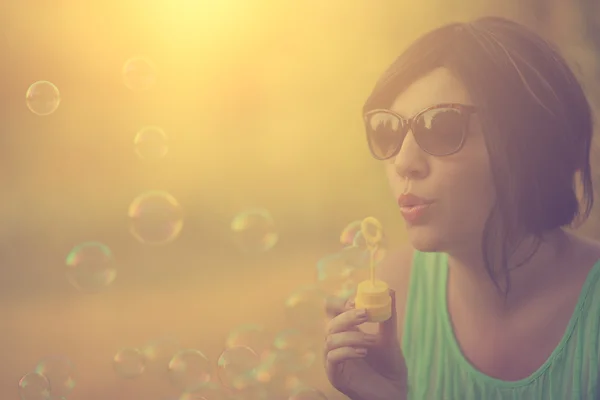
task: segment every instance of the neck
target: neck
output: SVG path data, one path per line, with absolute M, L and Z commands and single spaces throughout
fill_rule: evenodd
M 569 238 L 565 232 L 559 229 L 544 235 L 535 253 L 529 258 L 531 251 L 535 250 L 533 238 L 525 239 L 509 260 L 508 270 L 494 266 L 496 272 L 495 276 L 500 290 L 490 278 L 483 260 L 483 256 L 480 249 L 472 249 L 468 251 L 448 252 L 449 272 L 448 290 L 453 300 L 468 307 L 479 315 L 498 316 L 506 316 L 520 309 L 557 281 L 557 272 L 569 248 Z M 506 295 L 502 292 L 506 290 L 505 284 L 507 275 L 510 281 L 510 288 Z

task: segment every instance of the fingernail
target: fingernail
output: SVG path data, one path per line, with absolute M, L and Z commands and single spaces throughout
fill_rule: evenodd
M 363 319 L 367 317 L 367 313 L 366 309 L 360 309 L 356 310 L 356 316 L 361 319 Z
M 359 348 L 355 349 L 356 353 L 361 356 L 365 356 L 367 353 L 367 349 L 363 348 Z

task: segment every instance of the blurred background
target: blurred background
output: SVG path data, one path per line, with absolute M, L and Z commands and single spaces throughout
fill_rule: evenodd
M 368 264 L 354 225 L 341 234 L 350 223 L 370 215 L 382 220 L 389 246 L 403 239 L 402 222 L 389 196 L 381 166 L 369 157 L 361 124 L 361 107 L 379 75 L 409 43 L 424 32 L 445 23 L 492 14 L 512 17 L 557 42 L 584 86 L 597 115 L 600 110 L 600 7 L 592 0 L 423 1 L 419 4 L 404 1 L 128 0 L 25 0 L 0 2 L 1 61 L 0 240 L 0 395 L 5 399 L 44 400 L 49 390 L 54 399 L 177 399 L 196 380 L 220 381 L 235 368 L 223 365 L 226 358 L 244 364 L 252 355 L 237 348 L 223 355 L 225 348 L 262 342 L 289 355 L 263 375 L 279 379 L 269 398 L 285 399 L 293 386 L 315 386 L 331 399 L 338 398 L 322 376 L 319 352 L 283 329 L 308 330 L 313 312 L 298 305 L 313 303 L 325 280 L 337 274 L 351 280 L 337 258 L 322 258 L 342 251 L 343 263 L 362 268 Z M 581 231 L 600 239 L 597 209 Z M 241 398 L 258 399 L 266 394 L 245 388 Z M 201 351 L 209 362 L 195 352 L 177 353 L 185 348 Z M 43 377 L 55 382 L 48 390 Z M 596 187 L 600 170 L 594 165 Z

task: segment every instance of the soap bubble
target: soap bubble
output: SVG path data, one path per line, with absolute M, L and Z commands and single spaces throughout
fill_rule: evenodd
M 244 346 L 227 347 L 221 354 L 217 363 L 218 370 L 217 371 L 219 379 L 223 386 L 239 390 L 244 388 L 247 384 L 247 380 L 254 380 L 254 372 L 260 363 L 261 359 L 252 349 Z
M 36 372 L 31 372 L 24 375 L 19 382 L 19 395 L 22 400 L 50 400 L 50 384 L 47 378 L 41 374 Z
M 154 126 L 147 126 L 140 129 L 135 136 L 134 141 L 135 151 L 139 158 L 147 160 L 156 160 L 165 157 L 168 152 L 168 138 L 165 132 L 161 128 Z
M 165 337 L 150 341 L 150 342 L 143 346 L 142 352 L 147 362 L 147 367 L 155 366 L 157 370 L 164 372 L 168 369 L 169 362 L 178 351 L 182 350 L 181 346 L 175 338 L 169 337 Z
M 303 388 L 296 391 L 290 396 L 288 400 L 328 400 L 326 396 L 318 390 L 310 388 Z
M 385 233 L 380 222 L 376 219 L 372 217 L 368 217 L 363 220 L 361 224 L 361 228 L 354 237 L 352 246 L 364 249 L 368 252 L 372 250 L 380 253 L 386 249 L 386 242 Z
M 361 268 L 369 268 L 371 257 L 371 250 L 366 246 L 366 242 L 362 241 L 362 235 L 360 232 L 356 238 L 355 245 L 345 247 L 338 253 L 345 259 L 346 263 L 354 267 Z M 386 255 L 386 249 L 383 244 L 378 246 L 374 253 L 374 260 L 376 264 L 382 261 Z
M 177 200 L 167 192 L 161 191 L 151 191 L 142 194 L 135 198 L 129 207 L 128 214 L 130 221 L 130 232 L 140 243 L 152 245 L 161 245 L 169 243 L 176 239 L 182 230 L 183 224 L 183 212 L 181 207 Z
M 358 282 L 356 281 L 357 273 L 357 268 L 348 264 L 343 256 L 339 254 L 334 254 L 321 258 L 317 264 L 317 280 L 318 286 L 324 293 L 341 298 L 347 298 L 351 296 Z
M 364 259 L 358 263 L 365 266 L 370 265 L 371 253 L 373 256 L 373 260 L 376 264 L 380 262 L 384 259 L 387 254 L 387 249 L 385 243 L 382 241 L 377 245 L 372 248 L 368 246 L 366 241 L 362 232 L 360 232 L 356 235 L 354 246 L 344 249 L 349 252 L 353 249 L 355 249 L 357 259 L 361 257 Z M 361 252 L 362 256 L 357 255 Z
M 272 342 L 272 337 L 262 326 L 253 324 L 247 324 L 236 327 L 228 334 L 225 344 L 226 348 L 241 347 L 247 347 L 262 358 L 270 350 Z
M 367 247 L 367 242 L 364 235 L 362 231 L 359 231 L 354 237 L 352 244 L 353 247 L 364 249 Z
M 302 388 L 306 386 L 300 379 L 297 375 L 280 373 L 270 382 L 265 385 L 269 393 L 278 394 L 272 398 L 286 398 L 293 393 Z
M 71 250 L 66 259 L 67 270 L 66 275 L 69 282 L 77 289 L 84 292 L 95 292 L 106 288 L 115 280 L 117 273 L 115 262 L 111 250 L 104 244 L 97 242 L 86 242 L 76 246 Z
M 150 60 L 144 57 L 132 57 L 125 62 L 122 71 L 124 84 L 131 90 L 136 91 L 142 91 L 150 88 L 156 83 L 156 67 Z
M 168 367 L 168 372 L 172 383 L 178 388 L 182 390 L 188 390 L 202 384 L 208 383 L 211 379 L 211 365 L 209 361 L 203 353 L 197 350 L 187 349 L 176 353 L 170 361 Z
M 284 303 L 285 311 L 286 325 L 292 328 L 300 329 L 309 333 L 319 334 L 323 332 L 325 321 L 325 295 L 315 284 L 301 287 L 288 296 Z
M 248 253 L 258 253 L 267 251 L 274 247 L 278 241 L 279 237 L 272 216 L 267 210 L 261 209 L 252 209 L 238 214 L 233 220 L 231 224 L 231 228 L 233 232 L 235 242 L 242 251 Z
M 255 379 L 262 387 L 266 388 L 269 393 L 278 394 L 272 398 L 279 398 L 286 397 L 295 390 L 305 386 L 298 376 L 295 372 L 290 372 L 290 370 L 298 369 L 297 366 L 289 366 L 292 361 L 287 355 L 285 351 L 272 350 L 269 354 L 254 371 Z
M 117 375 L 123 378 L 134 378 L 139 376 L 144 372 L 146 365 L 146 361 L 142 352 L 135 348 L 124 348 L 115 354 L 113 361 L 113 366 Z
M 179 396 L 178 400 L 232 400 L 224 390 L 218 385 L 212 382 L 207 383 L 198 385 L 186 391 Z
M 353 266 L 358 267 L 368 267 L 370 263 L 371 251 L 367 245 L 362 226 L 364 220 L 355 220 L 348 224 L 341 233 L 340 241 L 344 247 L 343 252 L 348 263 Z M 379 222 L 373 218 L 370 217 L 365 219 L 369 222 L 375 221 L 375 223 L 367 223 L 366 226 L 368 230 L 367 235 L 374 236 L 380 236 L 381 238 L 378 242 L 374 254 L 374 260 L 376 263 L 381 261 L 386 255 L 385 235 Z
M 264 386 L 276 390 L 282 386 L 284 378 L 286 377 L 288 372 L 285 364 L 286 360 L 282 356 L 282 354 L 274 349 L 272 349 L 263 357 L 260 364 L 255 369 L 253 373 L 255 381 L 258 382 Z
M 60 356 L 56 356 L 46 358 L 40 361 L 35 368 L 35 372 L 42 375 L 48 379 L 50 386 L 50 395 L 54 398 L 64 396 L 66 397 L 72 391 L 75 386 L 75 366 L 68 358 Z
M 60 93 L 57 87 L 49 81 L 38 81 L 30 85 L 26 93 L 26 104 L 30 111 L 39 116 L 46 116 L 51 114 L 57 110 L 61 100 Z
M 280 332 L 276 337 L 274 341 L 274 348 L 277 352 L 277 356 L 283 364 L 286 372 L 296 372 L 305 370 L 311 367 L 314 363 L 316 359 L 316 344 L 312 337 L 301 331 L 296 329 L 287 329 Z
M 355 220 L 348 224 L 343 230 L 340 236 L 340 241 L 342 245 L 347 246 L 353 246 L 356 235 L 361 231 L 362 220 Z
M 280 371 L 278 361 L 275 350 L 269 350 L 261 359 L 259 364 L 255 367 L 252 373 L 255 381 L 263 385 L 270 384 L 280 375 Z

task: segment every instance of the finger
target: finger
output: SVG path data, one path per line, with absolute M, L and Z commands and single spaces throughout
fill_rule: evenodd
M 346 300 L 345 306 L 345 310 L 349 310 L 355 308 L 355 302 L 354 298 L 348 298 L 350 299 Z
M 346 303 L 344 300 L 334 296 L 331 296 L 326 299 L 325 304 L 325 310 L 328 316 L 332 318 L 340 314 L 346 310 Z
M 351 331 L 347 332 L 335 333 L 327 336 L 325 347 L 325 351 L 327 352 L 344 347 L 370 347 L 376 345 L 378 342 L 378 336 L 364 333 L 359 331 Z
M 364 358 L 368 352 L 366 348 L 343 347 L 331 351 L 327 353 L 326 362 L 331 365 L 335 365 L 347 360 Z
M 355 307 L 354 297 L 346 300 L 335 296 L 331 296 L 326 299 L 325 303 L 325 307 L 327 315 L 331 318 L 333 318 L 338 315 L 342 313 Z
M 329 335 L 330 334 L 352 330 L 356 330 L 358 325 L 359 325 L 368 321 L 368 315 L 365 309 L 353 309 L 344 312 L 335 317 L 329 322 L 327 331 Z
M 380 324 L 380 332 L 383 340 L 390 342 L 395 342 L 397 339 L 397 323 L 396 300 L 396 294 L 394 290 L 390 289 L 389 292 L 391 299 L 391 317 L 387 320 L 381 323 Z

